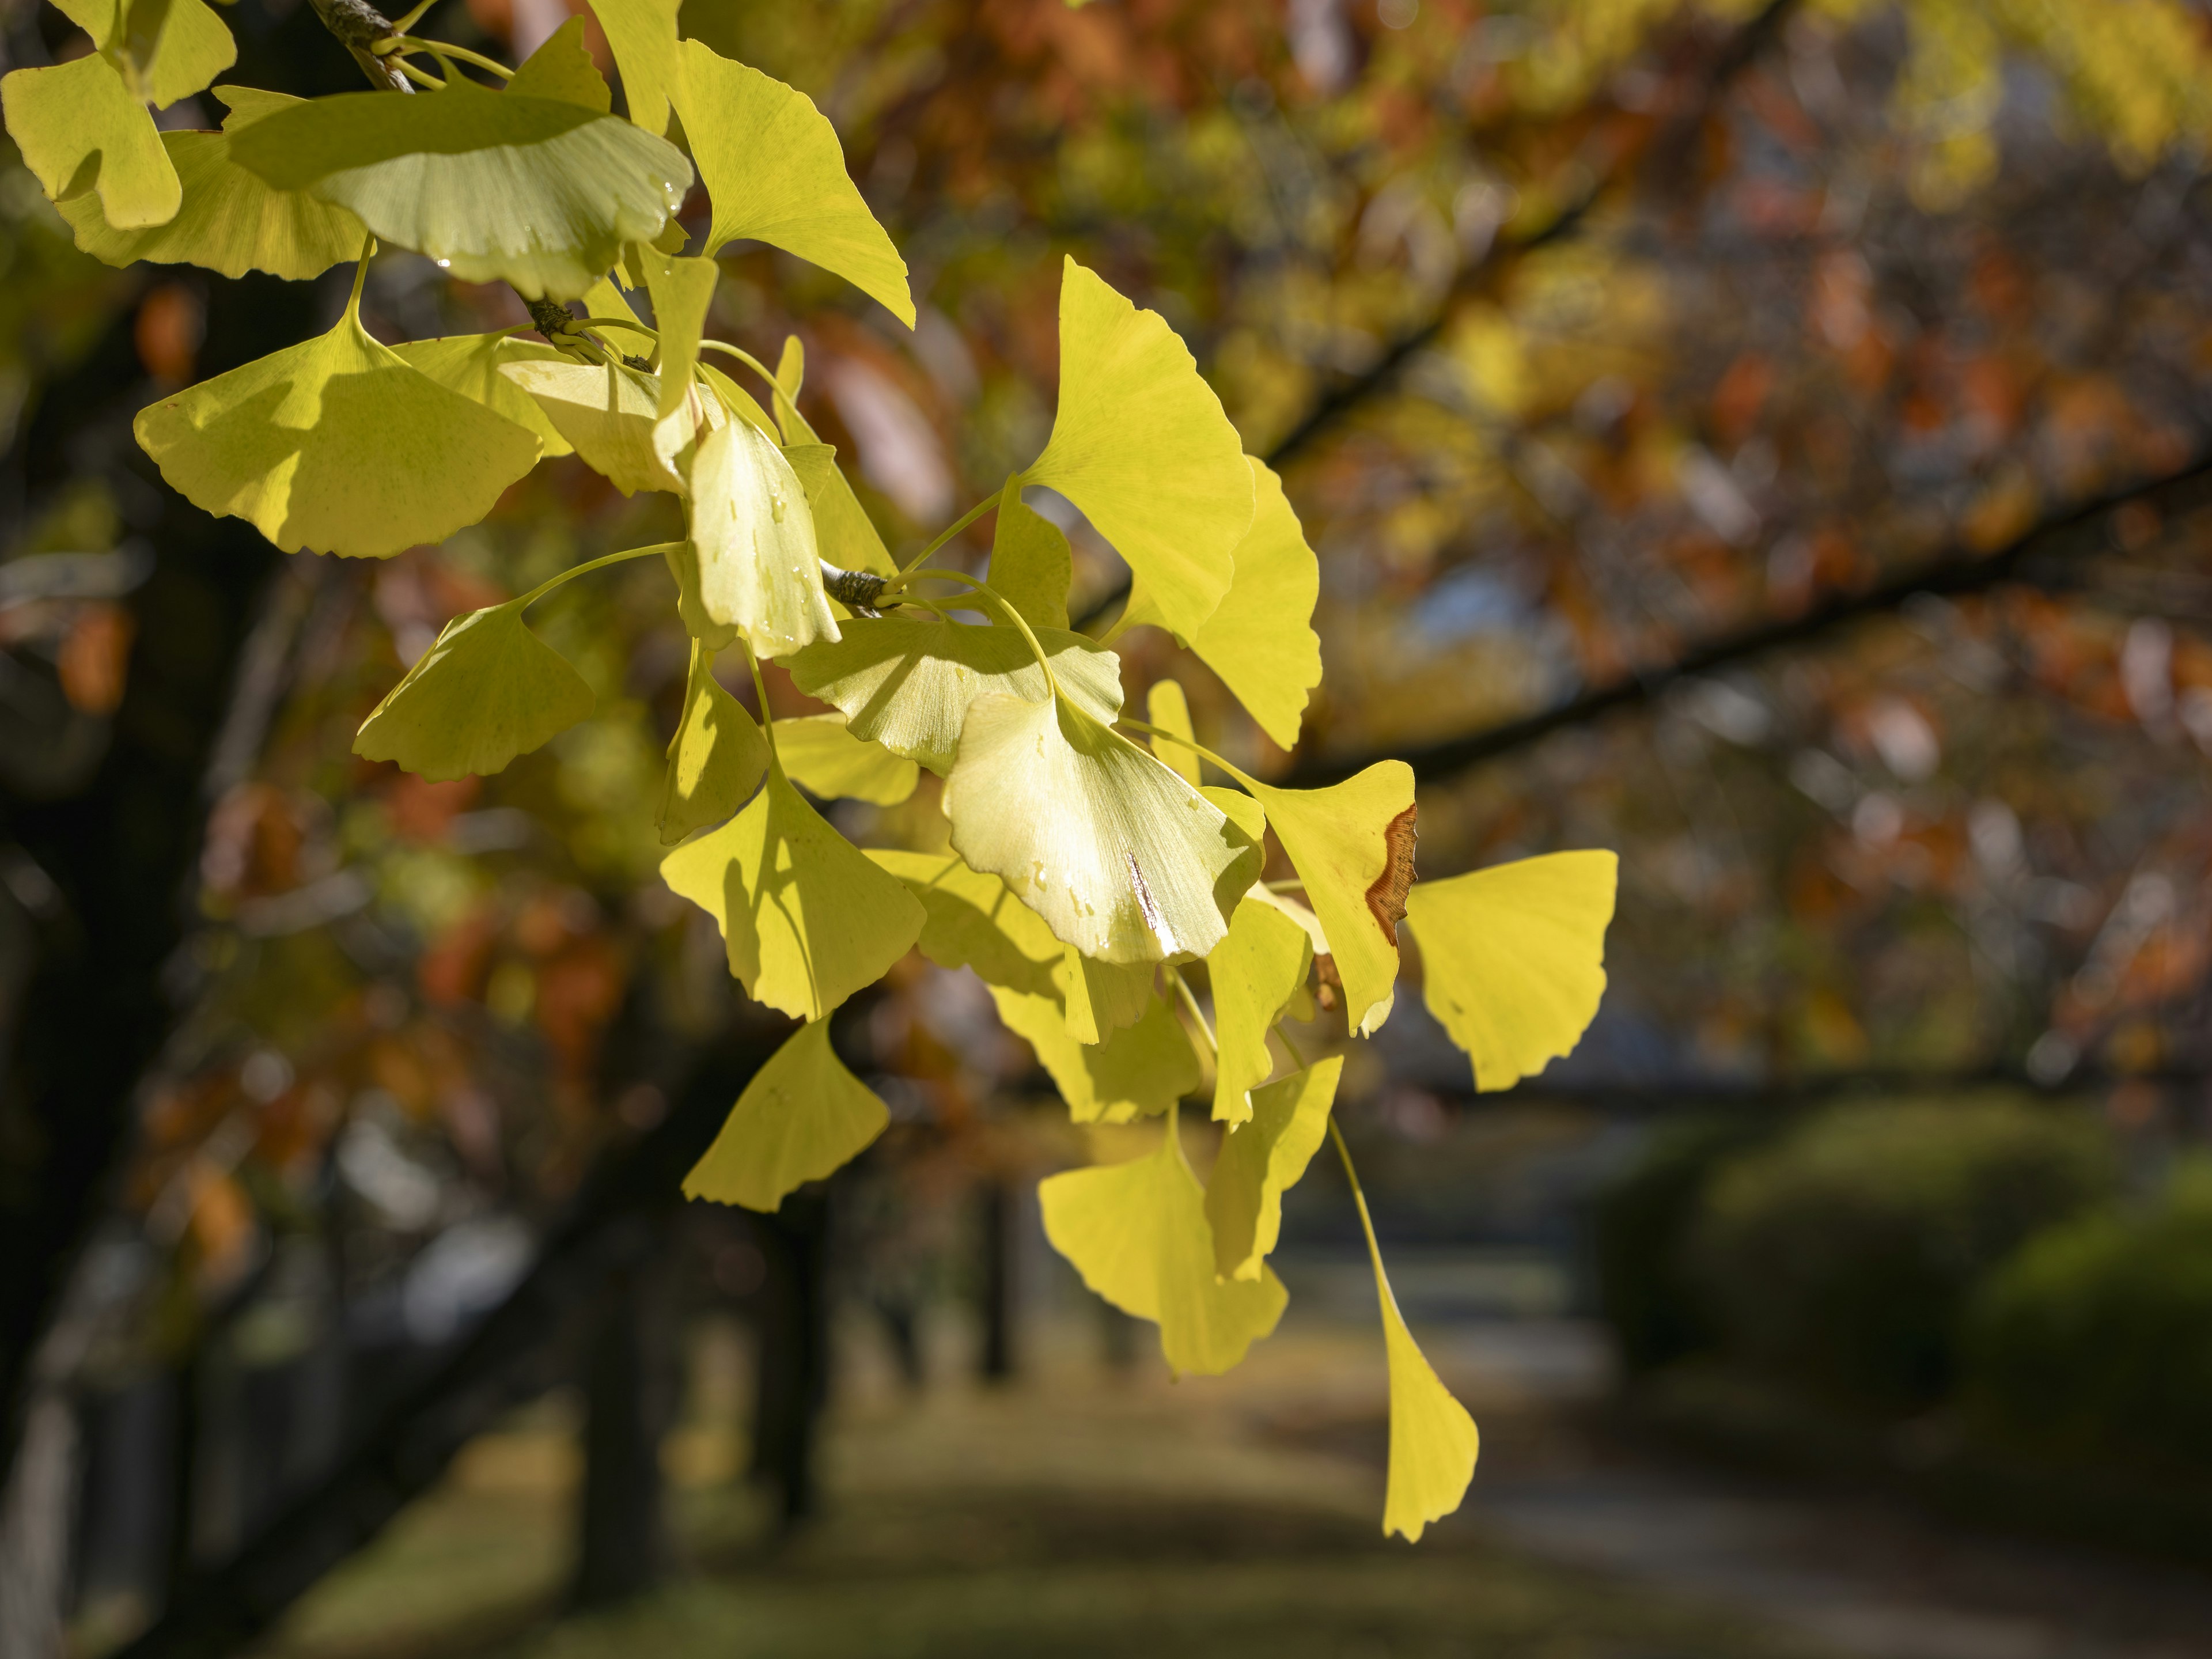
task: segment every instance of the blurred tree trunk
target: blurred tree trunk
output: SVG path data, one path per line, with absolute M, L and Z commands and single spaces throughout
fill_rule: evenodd
M 813 1453 L 818 1413 L 826 1399 L 828 1351 L 826 1276 L 830 1206 L 826 1193 L 817 1190 L 792 1194 L 775 1214 L 757 1218 L 757 1235 L 767 1267 L 762 1295 L 753 1443 L 753 1474 L 776 1486 L 786 1526 L 807 1517 L 814 1510 Z
M 673 1420 L 680 1389 L 681 1339 L 670 1218 L 657 1215 L 632 1217 L 621 1224 L 651 1237 L 609 1278 L 599 1295 L 585 1366 L 586 1409 L 579 1556 L 571 1600 L 579 1607 L 600 1606 L 633 1597 L 653 1587 L 667 1573 L 671 1558 L 660 1460 L 660 1443 Z
M 1016 1230 L 1021 1212 L 1018 1195 L 1007 1182 L 995 1178 L 987 1181 L 980 1192 L 981 1341 L 979 1364 L 981 1376 L 988 1381 L 1000 1382 L 1012 1377 L 1016 1369 Z

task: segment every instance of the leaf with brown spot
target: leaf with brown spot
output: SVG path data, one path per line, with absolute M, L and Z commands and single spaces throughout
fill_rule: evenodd
M 1406 915 L 1407 895 L 1414 880 L 1418 805 L 1410 805 L 1390 822 L 1383 832 L 1388 858 L 1382 871 L 1367 889 L 1364 901 L 1393 951 L 1396 949 L 1397 927 Z

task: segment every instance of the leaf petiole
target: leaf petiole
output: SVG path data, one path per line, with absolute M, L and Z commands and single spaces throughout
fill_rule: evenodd
M 516 70 L 492 58 L 467 48 L 399 33 L 392 42 L 402 54 L 409 52 L 426 52 L 436 58 L 449 73 L 453 73 L 453 61 L 458 59 L 492 72 L 505 79 L 512 79 Z
M 383 59 L 417 84 L 432 90 L 444 90 L 447 85 L 446 82 L 419 69 L 398 56 Z
M 1249 789 L 1255 787 L 1255 781 L 1241 769 L 1211 750 L 1175 732 L 1146 721 L 1122 715 L 1116 723 L 1141 731 L 1152 737 L 1164 738 L 1186 749 L 1213 764 Z
M 663 555 L 671 548 L 681 545 L 678 542 L 645 546 L 605 555 L 557 574 L 513 603 L 518 610 L 524 609 L 553 590 L 575 578 L 610 565 L 653 555 Z
M 722 352 L 751 370 L 765 382 L 780 402 L 796 418 L 797 413 L 795 404 L 775 374 L 750 353 L 730 343 L 702 337 L 699 343 L 700 349 Z
M 1171 966 L 1165 969 L 1166 975 L 1173 983 L 1187 1011 L 1206 1039 L 1209 1050 L 1218 1058 L 1219 1051 L 1218 1040 L 1192 992 L 1178 970 Z
M 1000 497 L 994 494 L 978 502 L 936 537 L 900 571 L 902 578 L 915 571 L 950 540 L 996 504 Z
M 1379 1287 L 1388 1293 L 1378 1243 L 1368 1206 L 1347 1146 L 1333 1113 L 1328 1117 L 1328 1131 L 1343 1165 L 1360 1218 Z
M 763 672 L 758 659 L 749 644 L 741 638 L 738 642 L 744 653 L 755 688 L 759 708 L 759 724 L 767 739 L 771 765 L 779 779 L 784 775 L 774 728 L 775 725 Z

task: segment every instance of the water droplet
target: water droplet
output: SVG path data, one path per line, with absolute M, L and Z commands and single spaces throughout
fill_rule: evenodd
M 434 263 L 441 269 L 450 269 L 450 260 L 446 258 L 437 258 Z

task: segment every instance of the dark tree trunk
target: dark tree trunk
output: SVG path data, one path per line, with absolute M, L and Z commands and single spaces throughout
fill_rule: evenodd
M 754 1436 L 753 1474 L 776 1486 L 784 1522 L 790 1526 L 812 1514 L 815 1505 L 813 1455 L 817 1416 L 826 1399 L 828 1350 L 826 1278 L 829 1231 L 829 1200 L 819 1189 L 792 1194 L 775 1214 L 757 1218 L 757 1234 L 767 1268 L 761 1304 Z
M 979 1363 L 981 1373 L 987 1381 L 1001 1382 L 1012 1377 L 1016 1370 L 1015 1304 L 1016 1301 L 1015 1231 L 1019 1218 L 1019 1200 L 1008 1182 L 994 1179 L 982 1186 L 980 1206 L 982 1337 Z
M 634 1250 L 601 1290 L 586 1358 L 585 1478 L 580 1505 L 579 1555 L 572 1599 L 580 1607 L 606 1605 L 635 1596 L 655 1586 L 666 1573 L 672 1556 L 664 1508 L 659 1445 L 675 1415 L 680 1385 L 680 1323 L 672 1267 L 672 1229 L 666 1218 L 639 1215 L 621 1224 L 641 1235 Z

